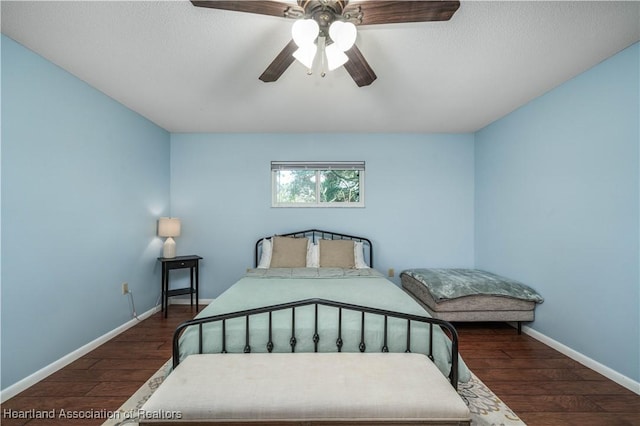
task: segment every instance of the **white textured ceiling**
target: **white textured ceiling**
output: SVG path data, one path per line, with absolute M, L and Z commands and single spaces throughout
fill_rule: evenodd
M 481 128 L 620 51 L 640 39 L 640 2 L 539 2 L 464 2 L 449 22 L 377 25 L 359 28 L 357 44 L 379 78 L 370 86 L 359 89 L 342 67 L 322 78 L 317 74 L 307 76 L 304 67 L 296 62 L 274 83 L 263 83 L 257 78 L 290 39 L 291 19 L 194 7 L 188 0 L 180 1 L 77 1 L 55 2 L 2 1 L 2 33 L 15 40 L 171 132 L 471 132 Z

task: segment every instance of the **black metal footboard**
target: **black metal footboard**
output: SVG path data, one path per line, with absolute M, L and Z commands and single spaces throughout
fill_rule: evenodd
M 221 322 L 221 343 L 222 353 L 226 353 L 226 320 L 245 317 L 245 340 L 244 353 L 251 353 L 250 334 L 250 318 L 255 315 L 268 313 L 268 341 L 264 343 L 268 352 L 272 352 L 274 347 L 272 340 L 272 312 L 291 309 L 291 336 L 289 342 L 291 352 L 295 352 L 297 340 L 296 333 L 296 308 L 311 305 L 315 305 L 314 326 L 314 333 L 312 337 L 314 344 L 314 351 L 318 353 L 318 343 L 321 337 L 318 333 L 318 306 L 332 307 L 337 309 L 338 319 L 337 328 L 336 351 L 341 353 L 343 344 L 342 337 L 342 314 L 343 310 L 355 311 L 361 313 L 359 350 L 364 353 L 368 347 L 365 341 L 365 314 L 378 315 L 384 318 L 382 334 L 383 338 L 383 345 L 379 350 L 383 352 L 389 352 L 387 345 L 388 332 L 387 328 L 388 318 L 394 318 L 405 320 L 407 324 L 406 343 L 406 352 L 411 352 L 411 322 L 429 323 L 429 347 L 427 356 L 433 361 L 433 340 L 434 326 L 439 326 L 446 332 L 451 340 L 451 368 L 449 379 L 453 387 L 457 390 L 458 376 L 458 335 L 453 325 L 446 321 L 434 318 L 368 307 L 322 299 L 308 299 L 304 300 L 223 314 L 190 320 L 180 324 L 174 332 L 173 341 L 173 369 L 180 364 L 180 354 L 179 339 L 183 331 L 188 327 L 198 326 L 199 353 L 203 353 L 203 325 L 208 323 Z

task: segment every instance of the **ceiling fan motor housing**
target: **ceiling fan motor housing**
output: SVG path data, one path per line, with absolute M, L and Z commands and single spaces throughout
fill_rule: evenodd
M 341 17 L 343 9 L 348 2 L 344 0 L 298 0 L 299 6 L 303 8 L 305 12 L 305 16 L 317 22 L 320 28 L 321 36 L 329 38 L 329 28 L 332 23 Z
M 310 14 L 319 9 L 329 9 L 335 13 L 333 14 L 341 15 L 344 8 L 349 1 L 343 0 L 298 0 L 298 5 L 304 9 L 306 13 Z

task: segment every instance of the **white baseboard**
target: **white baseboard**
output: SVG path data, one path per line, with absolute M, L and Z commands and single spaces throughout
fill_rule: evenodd
M 527 326 L 522 326 L 522 332 L 547 345 L 587 367 L 601 374 L 611 380 L 630 390 L 635 393 L 640 395 L 640 383 L 604 365 L 541 333 Z
M 138 319 L 132 319 L 126 323 L 92 341 L 41 369 L 10 386 L 0 391 L 0 402 L 4 402 L 9 399 L 76 360 L 80 358 L 99 346 L 123 332 L 139 323 L 139 321 L 147 318 L 155 313 L 160 311 L 161 307 L 157 306 L 138 316 Z

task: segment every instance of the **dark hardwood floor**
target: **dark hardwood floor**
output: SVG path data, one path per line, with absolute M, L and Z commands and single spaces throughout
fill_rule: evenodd
M 518 335 L 514 329 L 504 324 L 457 324 L 461 342 L 460 351 L 465 361 L 478 377 L 484 382 L 529 425 L 599 425 L 608 426 L 640 425 L 640 400 L 639 396 L 526 335 Z M 63 409 L 69 412 L 93 412 L 117 410 L 171 355 L 171 339 L 174 328 L 181 322 L 191 318 L 195 313 L 190 306 L 172 305 L 167 320 L 158 313 L 145 320 L 66 367 L 2 404 L 0 421 L 1 425 L 100 425 L 105 419 L 16 419 L 10 417 L 19 413 L 32 413 Z
M 460 353 L 471 370 L 528 425 L 624 426 L 629 425 L 640 425 L 640 396 L 632 392 L 542 343 L 524 334 L 520 335 L 512 328 L 505 324 L 456 324 L 460 338 Z

